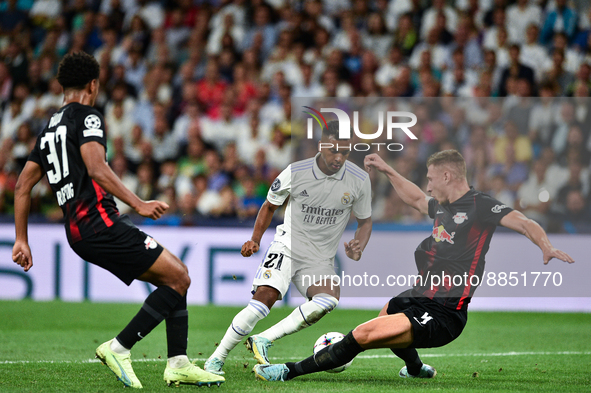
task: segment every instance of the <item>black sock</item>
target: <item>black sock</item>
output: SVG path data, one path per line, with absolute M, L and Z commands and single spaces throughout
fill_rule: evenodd
M 403 360 L 404 360 L 409 374 L 415 376 L 419 374 L 423 364 L 419 357 L 418 352 L 413 348 L 405 348 L 401 349 L 391 349 L 394 354 Z
M 180 355 L 187 355 L 188 335 L 188 321 L 187 300 L 186 295 L 177 303 L 175 308 L 170 313 L 166 319 L 166 330 L 168 350 L 168 358 Z
M 353 359 L 360 353 L 364 351 L 354 338 L 351 331 L 340 341 L 323 349 L 316 354 L 308 358 L 296 363 L 285 363 L 290 370 L 286 379 L 291 379 L 298 376 L 332 369 L 343 365 L 349 362 Z
M 183 298 L 180 294 L 168 286 L 161 286 L 149 295 L 139 311 L 136 315 L 124 329 L 120 333 L 116 338 L 125 348 L 130 349 L 140 340 L 153 330 L 160 322 L 166 318 L 179 302 Z

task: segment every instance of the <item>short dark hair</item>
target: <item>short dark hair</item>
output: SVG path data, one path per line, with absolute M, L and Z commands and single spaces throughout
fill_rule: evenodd
M 332 136 L 333 136 L 335 140 L 342 140 L 339 136 L 339 121 L 337 120 L 333 120 L 328 122 L 326 127 L 323 127 L 322 134 L 323 137 L 327 137 L 328 138 Z M 353 133 L 353 129 L 351 129 L 351 136 Z
M 84 52 L 77 52 L 67 55 L 63 58 L 59 65 L 56 79 L 64 89 L 82 90 L 88 83 L 95 79 L 99 79 L 100 69 L 100 65 L 94 57 Z
M 464 159 L 462 155 L 456 150 L 450 150 L 452 149 L 438 152 L 431 155 L 428 159 L 426 164 L 427 168 L 432 165 L 437 166 L 444 165 L 448 165 L 452 171 L 453 175 L 458 179 L 466 179 L 466 164 Z

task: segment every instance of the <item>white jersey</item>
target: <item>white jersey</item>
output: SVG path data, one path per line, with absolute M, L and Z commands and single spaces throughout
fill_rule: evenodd
M 291 250 L 292 259 L 302 261 L 330 261 L 335 257 L 341 237 L 352 213 L 359 219 L 365 219 L 371 217 L 371 185 L 368 174 L 350 161 L 346 161 L 337 173 L 328 176 L 320 170 L 316 160 L 320 153 L 315 157 L 291 164 L 275 179 L 267 195 L 267 200 L 274 205 L 282 205 L 289 196 L 283 224 L 277 226 L 274 240 L 283 243 Z

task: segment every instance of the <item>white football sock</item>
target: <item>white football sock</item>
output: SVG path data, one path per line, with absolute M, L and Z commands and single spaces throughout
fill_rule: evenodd
M 257 335 L 272 341 L 274 341 L 290 334 L 294 333 L 314 324 L 338 305 L 338 299 L 326 294 L 318 294 L 313 297 L 311 301 L 308 301 L 297 308 L 288 316 L 262 333 Z
M 110 347 L 111 350 L 116 353 L 120 355 L 126 355 L 130 353 L 130 349 L 125 348 L 117 339 L 118 338 L 114 338 L 111 342 Z
M 248 306 L 238 313 L 234 318 L 231 325 L 226 332 L 218 347 L 210 357 L 210 358 L 215 357 L 224 362 L 229 352 L 246 336 L 250 333 L 258 321 L 262 319 L 268 315 L 269 311 L 268 307 L 263 303 L 253 299 L 249 302 Z
M 188 364 L 190 363 L 189 359 L 187 355 L 178 355 L 167 359 L 169 360 L 168 361 L 168 366 L 171 368 L 180 368 L 184 367 Z

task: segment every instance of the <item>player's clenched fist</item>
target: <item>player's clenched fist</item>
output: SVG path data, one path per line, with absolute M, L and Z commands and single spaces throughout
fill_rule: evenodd
M 361 258 L 362 252 L 359 240 L 353 239 L 348 243 L 344 243 L 346 255 L 351 259 L 357 261 Z
M 374 153 L 375 154 L 370 154 L 365 157 L 364 162 L 365 169 L 369 172 L 370 172 L 372 167 L 375 167 L 378 171 L 382 172 L 387 171 L 390 167 L 380 156 Z
M 166 211 L 170 207 L 167 203 L 159 201 L 148 201 L 143 203 L 136 209 L 137 213 L 144 217 L 148 217 L 155 220 L 161 217 Z
M 19 242 L 15 242 L 13 249 L 13 261 L 19 265 L 23 268 L 25 272 L 29 270 L 33 266 L 31 251 L 27 243 Z
M 247 257 L 249 257 L 255 253 L 259 250 L 259 244 L 253 241 L 253 240 L 249 240 L 243 244 L 241 251 L 242 256 Z

